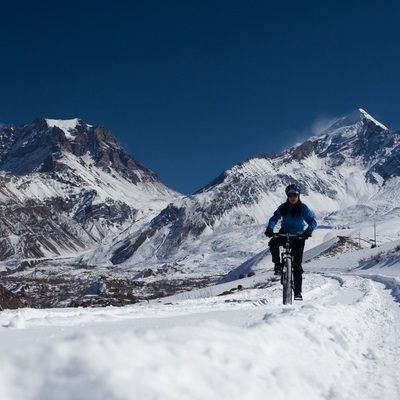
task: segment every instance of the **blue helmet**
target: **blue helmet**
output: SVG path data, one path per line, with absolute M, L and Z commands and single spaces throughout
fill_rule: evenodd
M 301 189 L 299 185 L 294 184 L 290 184 L 290 185 L 286 187 L 285 192 L 287 196 L 292 195 L 290 194 L 300 195 L 301 191 Z

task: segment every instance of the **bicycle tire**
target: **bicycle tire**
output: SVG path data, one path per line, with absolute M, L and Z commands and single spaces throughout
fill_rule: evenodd
M 283 305 L 292 304 L 292 261 L 290 257 L 286 257 L 284 260 L 284 264 L 282 273 L 283 282 L 282 280 L 283 286 Z

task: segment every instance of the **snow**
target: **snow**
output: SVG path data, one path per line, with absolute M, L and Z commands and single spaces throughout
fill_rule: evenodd
M 94 399 L 290 399 L 373 399 L 398 400 L 400 393 L 400 371 L 398 367 L 400 356 L 400 238 L 397 230 L 398 217 L 378 225 L 379 241 L 376 248 L 364 245 L 358 250 L 344 252 L 328 257 L 323 252 L 336 242 L 335 230 L 319 228 L 307 244 L 303 291 L 304 301 L 288 306 L 282 306 L 282 291 L 280 283 L 272 281 L 270 254 L 265 251 L 247 261 L 257 265 L 260 272 L 251 277 L 161 299 L 119 308 L 110 307 L 91 309 L 78 308 L 5 310 L 0 313 L 0 350 L 2 357 L 0 368 L 0 398 L 13 400 Z M 370 222 L 336 233 L 355 234 L 370 229 Z M 234 290 L 241 284 L 244 290 Z M 231 294 L 219 295 L 230 290 Z
M 365 117 L 373 122 L 378 126 L 386 130 L 388 130 L 388 128 L 384 125 L 378 121 L 369 114 L 364 110 L 363 109 L 359 109 L 359 112 L 365 116 Z
M 64 131 L 65 134 L 68 139 L 73 140 L 74 140 L 74 136 L 70 134 L 70 132 L 76 130 L 76 127 L 81 124 L 81 120 L 79 118 L 76 118 L 67 120 L 45 119 L 47 124 L 50 127 L 57 127 Z

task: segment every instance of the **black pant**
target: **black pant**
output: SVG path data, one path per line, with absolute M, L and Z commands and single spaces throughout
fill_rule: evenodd
M 305 239 L 290 239 L 292 251 L 294 262 L 293 269 L 294 291 L 295 295 L 301 294 L 302 290 L 302 273 L 304 272 L 302 266 L 302 262 L 305 243 Z M 281 261 L 279 249 L 280 246 L 284 246 L 286 239 L 282 237 L 272 238 L 269 243 L 270 251 L 272 256 L 272 260 L 275 265 L 280 265 Z

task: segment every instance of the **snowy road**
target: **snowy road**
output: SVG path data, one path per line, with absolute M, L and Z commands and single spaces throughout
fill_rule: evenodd
M 397 400 L 400 395 L 399 349 L 400 311 L 398 300 L 382 282 L 357 276 L 336 274 L 304 274 L 304 302 L 288 306 L 281 306 L 281 286 L 277 283 L 264 289 L 245 290 L 226 296 L 207 297 L 137 305 L 121 308 L 4 311 L 0 313 L 0 349 L 2 356 L 0 371 L 0 395 L 2 399 L 124 399 L 349 399 L 355 398 Z

